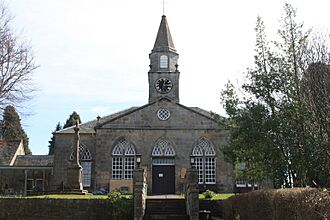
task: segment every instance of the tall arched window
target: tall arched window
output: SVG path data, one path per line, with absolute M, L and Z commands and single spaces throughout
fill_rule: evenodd
M 135 155 L 136 155 L 134 146 L 125 138 L 122 138 L 117 141 L 112 151 L 112 179 L 132 179 L 133 177 L 133 171 L 135 167 Z
M 161 55 L 160 58 L 160 68 L 168 68 L 168 56 L 164 55 Z
M 215 151 L 213 147 L 210 142 L 206 139 L 202 138 L 198 140 L 197 145 L 193 148 L 192 153 L 192 155 L 195 159 L 194 167 L 198 170 L 198 176 L 199 184 L 215 184 L 216 182 L 216 170 Z
M 83 187 L 90 187 L 91 185 L 91 169 L 92 157 L 90 152 L 87 147 L 83 144 L 80 144 L 79 147 L 79 151 L 80 163 L 82 167 L 82 183 Z M 75 156 L 75 155 L 73 148 L 70 156 L 70 160 L 73 160 Z

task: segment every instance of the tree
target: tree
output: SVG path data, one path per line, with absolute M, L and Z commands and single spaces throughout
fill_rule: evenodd
M 31 154 L 31 151 L 28 146 L 29 144 L 29 140 L 27 135 L 21 125 L 21 120 L 18 114 L 13 106 L 9 105 L 5 109 L 3 113 L 3 119 L 1 125 L 4 140 L 11 141 L 23 140 L 23 144 L 24 148 L 26 154 Z
M 231 139 L 225 153 L 235 162 L 245 162 L 247 165 L 245 169 L 238 172 L 248 180 L 258 180 L 271 179 L 276 187 L 286 187 L 311 185 L 316 182 L 322 186 L 329 184 L 328 178 L 330 171 L 330 149 L 329 139 L 320 138 L 317 133 L 321 123 L 325 131 L 329 125 L 329 102 L 322 101 L 323 105 L 317 100 L 319 96 L 328 98 L 329 94 L 324 93 L 326 84 L 322 83 L 327 77 L 329 66 L 324 65 L 316 70 L 312 64 L 316 57 L 329 57 L 329 52 L 323 47 L 317 51 L 309 44 L 310 30 L 304 31 L 303 24 L 296 21 L 296 11 L 290 4 L 285 4 L 284 13 L 278 33 L 280 37 L 279 41 L 270 43 L 266 38 L 265 27 L 260 17 L 257 18 L 256 33 L 255 65 L 247 71 L 247 82 L 241 86 L 246 96 L 244 100 L 238 100 L 232 85 L 228 85 L 222 93 L 222 102 L 229 116 L 227 120 L 232 127 L 231 132 Z M 313 115 L 324 115 L 322 123 L 319 117 Z M 324 56 L 319 55 L 322 50 Z M 314 108 L 319 110 L 310 111 Z M 315 86 L 322 89 L 316 89 Z
M 18 36 L 14 34 L 11 27 L 12 19 L 6 7 L 0 3 L 0 110 L 3 110 L 8 104 L 17 107 L 23 107 L 23 102 L 30 99 L 33 91 L 31 78 L 34 71 L 37 67 L 35 64 L 31 48 Z
M 74 126 L 76 123 L 77 120 L 80 125 L 81 121 L 79 114 L 74 111 L 73 112 L 66 121 L 66 122 L 63 127 L 63 129 L 69 127 Z
M 55 129 L 52 133 L 52 136 L 50 141 L 49 142 L 49 151 L 48 155 L 52 155 L 54 154 L 55 138 L 55 132 L 61 130 L 62 128 L 61 124 L 59 121 L 58 124 L 57 124 Z
M 53 155 L 54 154 L 55 138 L 55 132 L 60 130 L 66 128 L 73 126 L 77 123 L 76 122 L 77 120 L 80 125 L 81 121 L 79 114 L 77 112 L 73 111 L 73 112 L 66 121 L 66 122 L 63 127 L 62 127 L 60 122 L 58 122 L 56 126 L 55 131 L 52 132 L 52 136 L 50 141 L 49 142 L 49 155 Z

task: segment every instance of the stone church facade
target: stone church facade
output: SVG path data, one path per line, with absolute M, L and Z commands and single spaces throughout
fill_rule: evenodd
M 141 107 L 132 107 L 123 111 L 88 122 L 79 125 L 80 145 L 79 144 L 80 160 L 82 168 L 82 182 L 84 189 L 93 192 L 100 190 L 111 191 L 116 189 L 131 192 L 133 184 L 133 170 L 138 165 L 147 169 L 148 194 L 180 194 L 183 190 L 183 183 L 186 170 L 193 166 L 198 170 L 200 190 L 211 189 L 218 192 L 232 192 L 234 187 L 234 178 L 233 165 L 225 161 L 222 151 L 228 141 L 229 131 L 220 127 L 213 119 L 210 113 L 200 108 L 194 107 L 186 107 L 179 102 L 179 85 L 180 73 L 178 69 L 178 60 L 179 56 L 175 48 L 166 18 L 163 15 L 154 46 L 149 56 L 150 60 L 150 69 L 148 73 L 149 91 L 149 102 Z M 52 174 L 49 178 L 49 191 L 63 190 L 68 185 L 68 169 L 74 157 L 74 126 L 56 132 Z M 141 163 L 137 164 L 137 158 L 141 158 Z
M 199 108 L 190 108 L 179 103 L 179 83 L 180 73 L 178 69 L 178 61 L 179 55 L 175 49 L 167 21 L 163 15 L 153 49 L 149 55 L 150 61 L 150 69 L 148 73 L 149 89 L 149 103 L 140 107 L 135 107 L 89 122 L 80 125 L 80 144 L 81 162 L 83 169 L 83 182 L 84 188 L 93 191 L 102 188 L 108 190 L 121 189 L 132 190 L 132 180 L 133 170 L 136 165 L 136 156 L 141 154 L 141 166 L 147 169 L 148 193 L 153 194 L 163 194 L 180 193 L 183 189 L 183 179 L 186 169 L 193 166 L 199 170 L 199 182 L 201 189 L 208 188 L 218 191 L 232 191 L 234 182 L 232 164 L 225 161 L 222 151 L 228 139 L 228 131 L 219 127 L 208 112 Z M 54 169 L 54 185 L 66 184 L 67 176 L 67 168 L 72 152 L 73 128 L 68 128 L 56 133 L 55 142 Z

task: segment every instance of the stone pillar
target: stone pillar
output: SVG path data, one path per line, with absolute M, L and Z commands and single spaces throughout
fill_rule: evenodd
M 76 121 L 76 126 L 74 129 L 75 133 L 74 138 L 74 143 L 73 141 L 74 147 L 74 157 L 71 163 L 68 168 L 67 173 L 68 174 L 67 185 L 68 189 L 73 192 L 76 191 L 81 193 L 83 189 L 82 184 L 82 168 L 79 161 L 80 157 L 79 153 L 80 137 L 79 133 L 80 127 L 79 129 L 78 121 Z
M 133 172 L 133 190 L 134 210 L 134 220 L 142 220 L 144 215 L 146 202 L 147 188 L 146 180 L 147 174 L 146 170 L 143 168 L 136 168 Z
M 24 191 L 23 195 L 26 196 L 27 194 L 27 172 L 29 171 L 25 170 L 24 171 Z
M 190 220 L 199 220 L 199 200 L 198 195 L 199 197 L 198 180 L 198 173 L 197 169 L 191 168 L 190 167 L 187 171 L 186 176 L 186 198 L 185 196 L 186 202 L 186 207 L 187 213 L 190 217 Z

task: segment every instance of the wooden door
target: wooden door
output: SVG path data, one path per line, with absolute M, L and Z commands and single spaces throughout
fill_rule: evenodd
M 175 194 L 175 166 L 173 165 L 153 165 L 152 169 L 152 193 L 156 195 L 171 194 Z

